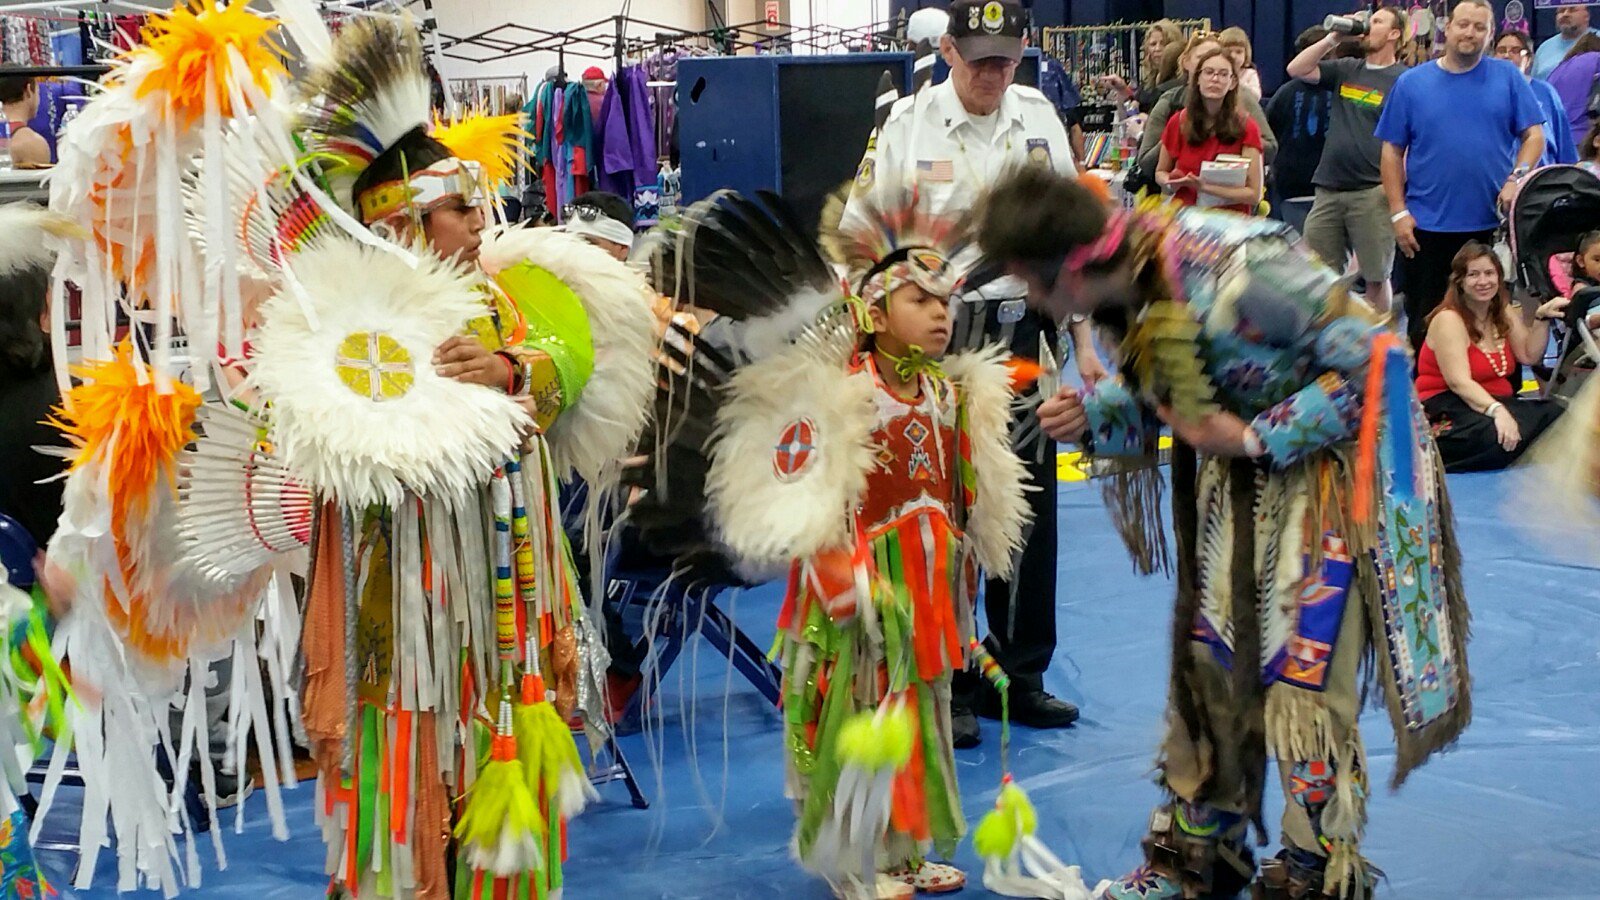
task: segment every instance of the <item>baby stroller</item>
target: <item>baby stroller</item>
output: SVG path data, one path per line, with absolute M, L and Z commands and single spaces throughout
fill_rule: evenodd
M 1557 296 L 1573 296 L 1563 320 L 1552 328 L 1557 350 L 1546 366 L 1534 368 L 1544 384 L 1545 397 L 1568 400 L 1600 363 L 1600 348 L 1585 321 L 1591 306 L 1600 310 L 1600 290 L 1584 289 L 1573 295 L 1572 258 L 1581 235 L 1600 228 L 1600 176 L 1587 166 L 1555 165 L 1536 170 L 1524 180 L 1511 207 L 1509 218 L 1509 241 L 1518 281 L 1536 304 Z

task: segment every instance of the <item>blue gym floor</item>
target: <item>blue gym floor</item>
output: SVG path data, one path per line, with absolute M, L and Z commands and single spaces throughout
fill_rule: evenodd
M 1555 564 L 1502 523 L 1506 475 L 1452 476 L 1474 622 L 1475 721 L 1457 748 L 1418 771 L 1398 796 L 1387 791 L 1393 748 L 1387 717 L 1370 711 L 1364 724 L 1376 788 L 1365 850 L 1388 875 L 1378 897 L 1411 900 L 1600 898 L 1600 589 L 1591 570 Z M 790 862 L 787 847 L 792 812 L 781 794 L 778 718 L 703 641 L 696 641 L 668 677 L 652 732 L 622 740 L 653 807 L 636 811 L 619 783 L 602 788 L 602 802 L 572 824 L 567 898 L 687 898 L 826 898 L 828 892 Z M 1170 583 L 1134 577 L 1092 486 L 1062 484 L 1060 648 L 1046 685 L 1081 705 L 1085 717 L 1074 728 L 1058 732 L 1016 731 L 1013 768 L 1039 808 L 1041 837 L 1065 860 L 1082 865 L 1089 884 L 1130 868 L 1157 792 L 1150 783 L 1150 762 L 1164 702 Z M 248 800 L 244 834 L 227 827 L 228 871 L 207 871 L 198 896 L 258 900 L 314 900 L 323 896 L 322 849 L 312 822 L 310 784 L 286 795 L 295 837 L 285 845 L 270 840 L 260 793 Z M 999 723 L 986 722 L 982 747 L 957 753 L 967 814 L 972 824 L 987 809 L 999 778 Z M 731 600 L 735 617 L 763 644 L 770 638 L 779 598 L 772 588 Z M 96 890 L 62 894 L 90 899 L 115 897 L 112 854 L 103 853 Z M 986 897 L 969 845 L 956 858 L 973 877 L 962 897 Z M 50 853 L 45 859 L 58 884 L 73 859 Z

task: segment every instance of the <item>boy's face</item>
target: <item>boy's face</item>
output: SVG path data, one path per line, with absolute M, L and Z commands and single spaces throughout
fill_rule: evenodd
M 474 263 L 478 258 L 482 242 L 481 234 L 486 226 L 481 206 L 469 206 L 464 199 L 459 198 L 433 209 L 424 219 L 424 231 L 429 244 L 438 255 L 445 259 L 458 258 L 461 263 Z
M 874 305 L 871 310 L 873 324 L 880 336 L 888 335 L 894 343 L 920 347 L 926 356 L 941 357 L 949 347 L 952 333 L 952 318 L 949 296 L 932 292 L 914 282 L 902 280 L 889 295 L 886 310 L 880 305 Z M 902 348 L 894 347 L 891 352 Z

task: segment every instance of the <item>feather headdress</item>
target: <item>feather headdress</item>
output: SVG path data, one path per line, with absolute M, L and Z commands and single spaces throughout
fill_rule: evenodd
M 321 162 L 321 168 L 335 199 L 367 225 L 405 214 L 415 220 L 450 197 L 477 197 L 479 174 L 429 133 L 432 95 L 419 34 L 413 23 L 365 19 L 349 23 L 334 41 L 331 63 L 310 75 L 305 93 L 313 98 L 302 124 L 312 156 Z
M 974 241 L 971 217 L 941 215 L 925 211 L 914 188 L 886 200 L 876 200 L 872 194 L 856 194 L 863 216 L 850 216 L 848 225 L 845 221 L 846 192 L 840 191 L 831 197 L 822 214 L 820 243 L 832 261 L 847 269 L 850 288 L 869 302 L 892 291 L 895 278 L 909 278 L 933 293 L 947 295 L 954 291 L 963 273 L 955 262 Z
M 480 187 L 488 197 L 496 196 L 501 188 L 515 179 L 519 167 L 527 165 L 522 150 L 523 141 L 533 139 L 524 127 L 524 117 L 519 113 L 492 115 L 482 109 L 474 109 L 445 121 L 435 117 L 432 135 L 456 157 L 477 167 L 480 179 Z

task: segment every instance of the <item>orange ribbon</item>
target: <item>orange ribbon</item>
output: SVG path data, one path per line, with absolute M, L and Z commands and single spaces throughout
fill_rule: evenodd
M 1401 340 L 1393 333 L 1381 333 L 1373 339 L 1364 393 L 1359 435 L 1353 506 L 1354 519 L 1360 523 L 1370 522 L 1373 502 L 1372 493 L 1377 464 L 1378 428 L 1383 406 L 1385 357 Z

